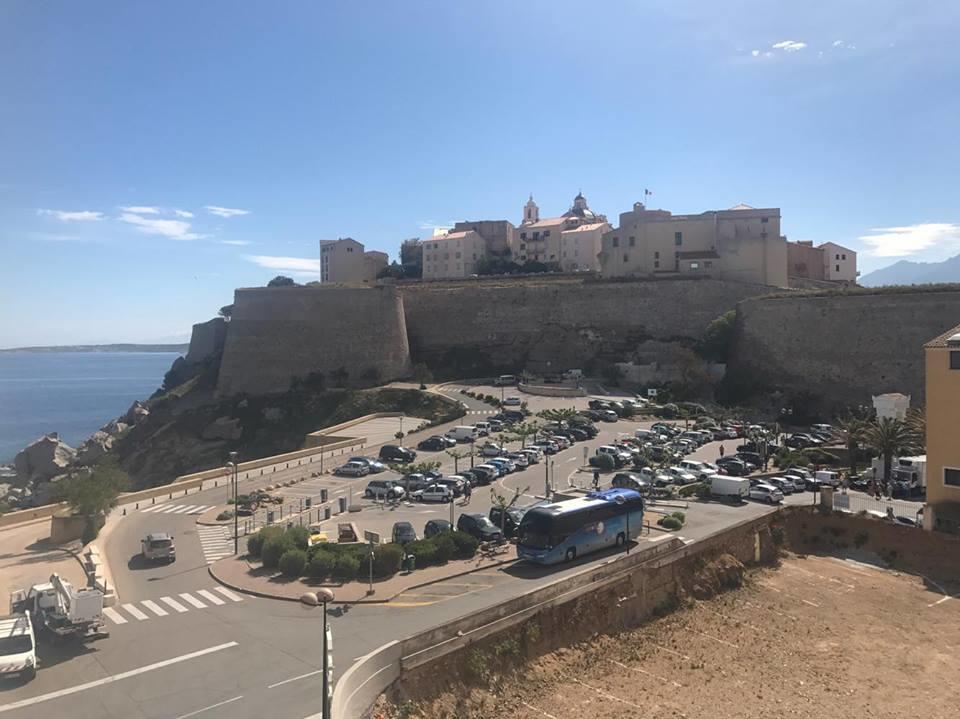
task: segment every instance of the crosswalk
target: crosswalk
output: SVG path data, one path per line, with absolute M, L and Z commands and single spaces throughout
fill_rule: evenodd
M 231 528 L 227 526 L 199 526 L 197 530 L 206 564 L 210 564 L 234 553 L 234 545 Z
M 140 510 L 144 513 L 169 514 L 200 515 L 217 505 L 193 505 L 173 504 L 165 503 L 146 507 Z
M 104 615 L 112 624 L 121 625 L 133 621 L 135 623 L 169 616 L 189 612 L 191 607 L 195 609 L 207 609 L 210 605 L 217 606 L 243 601 L 243 597 L 227 588 L 218 586 L 210 590 L 197 590 L 193 593 L 186 592 L 178 594 L 176 598 L 169 596 L 161 597 L 157 600 L 143 600 L 137 603 L 126 603 L 102 609 Z

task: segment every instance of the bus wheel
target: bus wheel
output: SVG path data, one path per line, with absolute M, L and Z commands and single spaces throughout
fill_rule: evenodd
M 616 546 L 621 547 L 626 543 L 626 539 L 624 533 L 619 533 L 616 538 Z
M 567 562 L 572 562 L 576 557 L 576 549 L 572 547 L 566 551 L 565 557 Z

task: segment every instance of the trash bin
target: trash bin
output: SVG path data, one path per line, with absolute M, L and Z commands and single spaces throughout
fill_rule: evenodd
M 304 508 L 306 509 L 310 509 L 312 505 L 312 499 L 308 497 L 308 498 L 305 499 L 304 504 Z
M 325 503 L 329 501 L 329 493 L 328 489 L 324 488 L 321 488 L 321 502 Z
M 270 510 L 268 510 L 267 515 L 267 524 L 273 524 L 275 520 L 275 515 L 274 511 Z
M 411 554 L 406 554 L 404 560 L 406 572 L 411 572 L 415 570 L 416 559 L 415 555 Z
M 342 496 L 338 498 L 339 512 L 343 513 L 347 511 L 347 498 Z

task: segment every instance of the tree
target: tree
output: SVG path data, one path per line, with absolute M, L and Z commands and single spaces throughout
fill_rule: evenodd
M 234 306 L 233 304 L 222 306 L 218 312 L 218 316 L 223 317 L 228 323 L 231 319 Z
M 467 450 L 460 450 L 454 449 L 452 450 L 448 450 L 444 453 L 453 459 L 455 464 L 454 473 L 457 474 L 458 472 L 458 465 L 459 459 L 465 458 L 470 456 L 471 452 Z
M 900 454 L 913 452 L 917 446 L 917 437 L 914 431 L 907 422 L 894 418 L 887 417 L 875 421 L 867 426 L 864 432 L 864 439 L 867 445 L 874 449 L 883 459 L 884 466 L 883 483 L 884 492 L 890 494 L 890 482 L 893 457 Z
M 512 497 L 509 499 L 504 495 L 499 493 L 495 487 L 491 487 L 491 498 L 494 506 L 500 509 L 500 521 L 501 537 L 505 539 L 505 523 L 507 511 L 514 506 L 521 496 L 525 494 L 529 491 L 529 486 L 522 489 L 516 488 Z
M 520 266 L 508 259 L 497 257 L 485 258 L 478 261 L 475 266 L 477 275 L 492 275 L 515 274 L 521 271 Z
M 404 279 L 406 275 L 404 266 L 395 261 L 389 265 L 382 268 L 377 275 L 377 279 L 391 278 L 394 279 Z
M 850 473 L 853 475 L 857 474 L 857 456 L 861 448 L 869 422 L 852 414 L 848 414 L 839 420 L 838 427 L 849 458 Z
M 731 310 L 721 315 L 709 323 L 696 349 L 697 353 L 703 358 L 713 362 L 724 363 L 728 361 L 729 353 L 733 338 L 736 315 L 736 310 Z
M 569 423 L 574 421 L 574 419 L 580 416 L 579 411 L 574 408 L 558 408 L 556 409 L 546 409 L 539 412 L 537 416 L 549 422 L 562 423 L 564 422 Z
M 61 487 L 61 499 L 69 504 L 74 513 L 86 518 L 83 537 L 85 543 L 95 538 L 108 512 L 116 505 L 119 494 L 128 484 L 128 478 L 114 456 L 106 455 L 89 473 L 77 476 L 64 482 Z
M 510 427 L 510 437 L 511 441 L 517 440 L 521 440 L 521 447 L 524 448 L 526 439 L 536 436 L 540 429 L 539 423 L 535 422 L 523 422 Z
M 297 284 L 292 278 L 282 275 L 278 275 L 268 282 L 267 287 L 275 287 L 292 286 L 296 286 Z

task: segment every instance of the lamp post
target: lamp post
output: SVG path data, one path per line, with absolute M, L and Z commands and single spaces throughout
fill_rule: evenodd
M 333 663 L 332 658 L 332 633 L 327 620 L 327 603 L 334 600 L 334 594 L 329 588 L 322 588 L 316 592 L 307 592 L 301 595 L 300 601 L 304 607 L 311 608 L 322 605 L 323 629 L 323 680 L 322 689 L 323 693 L 321 718 L 326 719 L 330 718 Z
M 239 539 L 238 530 L 238 514 L 237 510 L 238 488 L 238 481 L 237 452 L 232 450 L 229 454 L 230 460 L 227 466 L 231 468 L 233 491 L 234 537 L 234 555 L 238 554 Z

